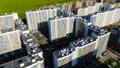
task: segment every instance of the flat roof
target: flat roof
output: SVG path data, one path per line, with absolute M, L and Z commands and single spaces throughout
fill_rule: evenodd
M 72 53 L 74 50 L 72 47 L 68 46 L 68 47 L 58 50 L 52 53 L 57 57 L 60 58 L 68 55 Z
M 41 41 L 41 44 L 48 44 L 48 39 L 39 31 L 31 31 L 33 32 L 29 32 L 31 33 L 34 40 L 39 44 Z
M 96 39 L 94 37 L 90 36 L 86 38 L 82 38 L 74 41 L 69 44 L 73 44 L 75 47 L 79 46 L 83 46 L 90 43 L 95 41 Z
M 92 30 L 92 32 L 93 32 L 101 36 L 107 34 L 109 31 L 103 28 L 97 27 L 99 26 L 90 25 L 89 27 L 89 31 Z

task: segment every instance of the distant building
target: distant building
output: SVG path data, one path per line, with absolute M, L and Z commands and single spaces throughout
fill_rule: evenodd
M 115 8 L 117 9 L 112 10 L 99 13 L 93 15 L 92 17 L 92 21 L 91 21 L 93 25 L 97 26 L 102 27 L 115 23 L 116 23 L 120 21 L 120 14 L 119 16 L 120 12 L 120 9 L 119 8 Z
M 91 25 L 88 29 L 88 36 L 92 36 L 97 39 L 96 42 L 97 40 L 97 44 L 95 45 L 97 45 L 95 49 L 96 49 L 96 56 L 101 56 L 101 55 L 106 49 L 108 42 L 110 34 L 110 32 L 104 29 L 100 28 L 96 26 Z
M 76 10 L 76 3 L 65 3 L 61 5 L 63 7 L 61 8 L 67 11 L 72 12 Z M 80 8 L 80 5 L 77 5 L 77 8 L 79 6 Z M 80 4 L 79 1 L 78 3 Z
M 81 2 L 82 1 L 78 1 L 74 3 L 65 3 L 61 5 L 61 8 L 67 11 L 74 12 L 76 11 L 76 9 L 85 7 L 90 6 L 91 6 L 95 3 L 94 2 L 93 0 L 84 0 Z
M 92 6 L 94 4 L 94 0 L 82 0 L 82 7 Z
M 77 1 L 76 4 L 76 10 L 78 8 L 82 8 L 82 2 Z
M 15 23 L 14 22 L 17 18 L 18 20 L 18 14 L 16 13 L 8 14 L 6 13 L 5 15 L 1 15 L 0 18 L 0 30 L 4 30 L 8 29 L 13 28 L 15 27 Z
M 86 7 L 84 8 L 79 8 L 78 10 L 78 14 L 76 15 L 81 16 L 85 16 L 91 14 L 92 14 L 99 11 L 101 6 L 102 6 L 102 3 L 96 3 L 95 5 Z

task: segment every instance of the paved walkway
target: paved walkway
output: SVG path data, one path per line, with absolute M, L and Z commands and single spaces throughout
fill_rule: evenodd
M 99 60 L 100 62 L 97 62 L 95 63 L 93 68 L 95 68 L 102 64 L 105 60 L 109 59 L 111 57 L 117 60 L 120 57 L 117 55 L 108 50 L 107 50 L 110 53 Z M 100 62 L 102 62 L 100 63 Z

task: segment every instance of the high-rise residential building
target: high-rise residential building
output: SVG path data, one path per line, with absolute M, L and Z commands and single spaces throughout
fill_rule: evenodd
M 47 26 L 48 19 L 53 17 L 57 16 L 57 9 L 59 8 L 55 8 L 51 9 L 53 8 L 50 8 L 46 9 L 39 9 L 35 11 L 28 11 L 24 14 L 26 14 L 27 22 L 29 30 L 39 30 L 37 29 L 43 28 Z
M 78 10 L 78 16 L 83 16 L 87 15 L 86 12 L 87 8 L 85 9 L 86 8 L 81 8 L 79 9 Z
M 76 3 L 65 3 L 63 4 L 62 5 L 62 9 L 68 11 L 73 12 L 76 8 Z
M 20 36 L 21 36 L 21 30 L 17 30 L 13 28 L 14 29 L 3 30 L 1 31 L 0 36 L 0 56 L 3 56 L 0 58 L 1 60 L 5 58 L 9 58 L 10 56 L 14 56 L 16 54 L 20 54 L 18 53 L 22 51 Z M 2 57 L 3 57 L 3 58 L 2 59 Z
M 50 19 L 48 25 L 49 23 L 49 35 L 50 41 L 56 40 L 64 37 L 69 37 L 72 33 L 73 35 L 75 21 L 76 17 L 74 16 L 70 16 L 72 17 L 62 17 Z
M 81 58 L 87 55 L 89 55 L 89 59 L 91 55 L 91 57 L 95 56 L 95 53 L 93 53 L 97 50 L 95 49 L 96 45 L 96 39 L 93 37 L 90 36 L 86 38 L 82 38 L 74 41 L 70 43 L 70 46 L 75 49 L 74 53 L 73 54 L 74 56 L 73 57 L 74 59 L 72 61 L 74 65 L 73 66 L 81 62 L 84 62 L 80 60 L 83 60 Z M 85 59 L 85 58 L 84 57 L 84 59 Z
M 109 25 L 111 22 L 113 15 L 113 11 L 107 11 L 103 14 L 105 14 L 103 25 L 102 24 L 103 27 Z
M 94 13 L 95 6 L 88 6 L 86 11 L 87 15 Z
M 76 15 L 80 16 L 84 16 L 95 13 L 96 12 L 98 12 L 102 4 L 101 3 L 97 3 L 93 6 L 89 6 L 84 8 L 79 8 L 78 10 L 78 14 Z
M 41 49 L 37 47 L 39 47 L 39 45 L 34 39 L 32 36 L 32 34 L 28 33 L 24 33 L 26 34 L 22 34 L 22 40 L 24 44 L 26 47 L 27 52 L 30 57 L 26 58 L 27 59 L 31 58 L 29 59 L 32 60 L 32 63 L 30 61 L 28 61 L 28 63 L 30 62 L 31 63 L 30 65 L 29 63 L 26 67 L 27 61 L 25 62 L 20 63 L 22 64 L 22 67 L 29 68 L 35 68 L 33 67 L 38 68 L 44 68 L 44 64 L 43 53 Z
M 91 6 L 95 3 L 94 2 L 93 0 L 87 0 L 85 1 L 81 1 L 83 2 L 79 1 L 78 1 L 75 3 L 65 3 L 61 5 L 62 9 L 66 10 L 67 11 L 73 12 L 77 10 L 76 9 L 85 7 L 90 6 Z
M 97 26 L 102 27 L 115 23 L 119 22 L 120 20 L 120 9 L 119 8 L 115 8 L 117 9 L 112 10 L 99 13 L 92 15 L 91 19 L 93 19 L 91 21 L 93 25 Z
M 94 37 L 98 40 L 96 40 L 97 42 L 96 46 L 97 45 L 95 49 L 96 49 L 96 56 L 101 56 L 102 54 L 106 49 L 108 42 L 110 34 L 111 33 L 107 30 L 100 28 L 96 26 L 91 25 L 88 29 L 88 37 L 89 35 Z
M 109 48 L 119 53 L 120 53 L 120 26 L 118 25 L 114 26 L 112 26 L 111 30 L 110 28 L 110 32 L 111 32 L 109 41 L 108 46 Z M 113 45 L 114 45 L 114 46 L 113 47 Z
M 102 2 L 100 3 L 108 2 L 112 2 L 113 3 L 117 1 L 118 0 L 94 0 L 97 2 Z
M 113 9 L 117 7 L 117 3 L 114 3 L 110 4 L 110 9 Z
M 73 63 L 72 65 L 73 56 L 74 58 L 73 52 L 74 54 L 74 49 L 69 46 L 67 47 L 57 51 L 53 52 L 53 65 L 54 63 L 53 67 L 56 68 L 61 68 L 65 67 L 69 68 L 72 67 Z
M 71 45 L 67 47 L 57 51 L 53 52 L 53 64 L 54 68 L 62 68 L 67 67 L 68 68 L 73 67 L 80 63 L 81 61 L 82 63 L 81 58 L 87 55 L 89 55 L 89 58 L 92 57 L 96 56 L 95 51 L 96 51 L 95 46 L 96 48 L 96 39 L 93 37 L 90 36 L 86 38 L 82 38 L 74 41 L 69 44 Z M 82 60 L 85 59 L 84 57 Z
M 82 2 L 77 1 L 76 4 L 76 10 L 78 8 L 82 8 Z
M 69 4 L 65 3 L 61 6 L 63 8 L 61 9 L 68 10 L 68 5 Z
M 104 19 L 105 15 L 104 13 L 96 13 L 98 14 L 93 16 L 94 19 L 92 21 L 96 27 L 97 26 L 102 27 L 104 22 L 105 17 Z
M 111 21 L 110 25 L 111 24 L 116 23 L 120 21 L 120 8 L 117 8 L 113 10 L 113 15 Z
M 110 4 L 109 2 L 106 2 L 102 3 L 101 11 L 105 11 L 109 10 L 111 5 Z
M 54 68 L 56 68 L 60 67 L 60 68 L 64 67 L 68 67 L 68 68 L 76 66 L 77 64 L 81 62 L 81 63 L 84 62 L 84 59 L 87 59 L 91 57 L 91 58 L 94 57 L 101 56 L 102 54 L 106 49 L 107 43 L 109 39 L 110 32 L 107 31 L 102 29 L 100 30 L 99 31 L 98 27 L 92 26 L 90 26 L 88 30 L 88 37 L 79 39 L 72 42 L 70 42 L 70 46 L 62 49 L 55 52 L 53 52 L 53 64 Z M 87 57 L 84 56 L 88 55 L 87 56 Z
M 94 4 L 95 0 L 83 0 L 81 1 L 86 2 L 86 6 L 92 6 Z
M 82 0 L 82 7 L 92 6 L 94 2 L 93 0 Z
M 86 19 L 88 17 L 82 18 L 84 17 L 78 17 L 76 22 L 75 31 L 75 36 L 78 37 L 82 37 L 80 38 L 87 37 L 87 32 L 85 31 L 89 29 L 88 28 L 91 24 L 91 22 Z
M 31 37 L 27 35 L 27 37 L 25 36 L 23 40 L 23 35 L 26 35 L 24 34 L 29 33 L 29 31 L 27 27 L 21 19 L 17 19 L 17 17 L 14 21 L 15 27 L 12 27 L 8 29 L 0 30 L 0 60 L 4 62 L 0 62 L 0 68 L 34 68 L 32 67 L 39 68 L 44 68 L 44 60 L 42 54 L 43 54 L 40 48 L 39 50 L 37 47 L 38 46 L 36 42 L 34 41 L 32 41 L 28 38 L 32 38 Z M 27 43 L 25 42 L 27 41 Z M 26 43 L 26 46 L 25 44 Z
M 13 28 L 15 27 L 15 23 L 14 22 L 17 18 L 18 20 L 18 14 L 16 13 L 8 14 L 6 13 L 5 15 L 1 15 L 0 18 L 0 30 L 4 30 L 8 29 Z
M 94 10 L 94 12 L 99 12 L 101 8 L 101 6 L 104 4 L 100 3 L 96 3 L 94 7 L 95 7 Z

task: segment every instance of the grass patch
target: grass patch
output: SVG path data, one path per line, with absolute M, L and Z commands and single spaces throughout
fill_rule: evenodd
M 101 57 L 97 56 L 99 57 L 96 57 L 97 60 L 101 59 Z
M 120 68 L 120 63 L 117 63 L 117 66 L 112 67 L 114 68 Z
M 120 63 L 117 62 L 117 66 L 113 66 L 110 64 L 117 60 L 113 59 L 115 58 L 110 58 L 108 59 L 102 64 L 97 67 L 98 68 L 109 68 L 108 65 L 111 65 L 112 67 L 113 68 L 120 68 Z
M 107 65 L 113 63 L 111 62 L 117 61 L 113 58 L 110 58 L 108 59 L 103 63 Z
M 41 46 L 43 44 L 41 43 L 43 42 L 39 41 L 37 42 L 38 46 Z
M 14 12 L 18 12 L 20 18 L 24 19 L 25 17 L 25 11 L 30 10 L 34 10 L 44 6 L 46 6 L 58 4 L 62 4 L 66 2 L 69 3 L 67 2 L 71 2 L 82 1 L 80 0 L 0 0 L 0 14 L 9 13 Z

